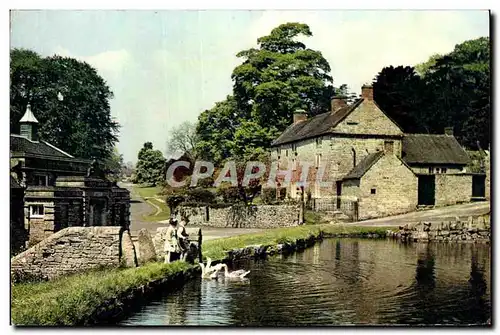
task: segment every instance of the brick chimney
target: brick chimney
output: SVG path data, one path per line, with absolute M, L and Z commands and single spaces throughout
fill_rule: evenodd
M 454 135 L 454 127 L 445 127 L 444 130 L 445 135 L 452 136 Z
M 368 100 L 373 100 L 373 86 L 371 85 L 366 84 L 362 86 L 362 94 L 361 94 L 363 99 Z
M 346 97 L 344 96 L 335 96 L 331 101 L 331 112 L 334 113 L 342 108 L 347 106 L 346 99 Z
M 305 110 L 299 109 L 300 110 L 296 110 L 293 114 L 293 124 L 296 124 L 303 121 L 307 120 L 307 114 Z

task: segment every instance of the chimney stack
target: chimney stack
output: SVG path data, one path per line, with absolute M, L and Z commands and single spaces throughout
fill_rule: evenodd
M 368 84 L 366 84 L 362 86 L 362 98 L 366 100 L 373 100 L 373 86 Z
M 445 127 L 444 130 L 445 135 L 452 136 L 454 135 L 454 127 Z
M 331 112 L 334 113 L 342 108 L 347 106 L 346 99 L 346 97 L 344 96 L 335 96 L 331 101 Z
M 300 110 L 296 110 L 293 114 L 293 124 L 298 124 L 296 123 L 302 122 L 306 120 L 307 120 L 307 114 L 305 110 L 299 109 Z

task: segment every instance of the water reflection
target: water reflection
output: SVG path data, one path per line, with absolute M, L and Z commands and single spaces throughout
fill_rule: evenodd
M 491 316 L 490 289 L 490 248 L 484 245 L 420 244 L 407 245 L 390 241 L 374 241 L 350 239 L 327 240 L 303 252 L 261 261 L 236 264 L 237 268 L 250 269 L 249 281 L 245 282 L 195 280 L 187 284 L 180 292 L 166 297 L 159 303 L 146 306 L 123 324 L 162 324 L 276 326 L 321 324 L 330 325 L 359 324 L 459 324 L 484 323 Z

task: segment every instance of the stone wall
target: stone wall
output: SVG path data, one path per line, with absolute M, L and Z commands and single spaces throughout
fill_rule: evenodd
M 468 174 L 435 174 L 435 206 L 442 206 L 451 205 L 459 203 L 469 202 L 472 195 L 472 175 Z
M 247 206 L 238 204 L 223 208 L 197 207 L 179 207 L 179 220 L 181 215 L 186 215 L 189 221 L 189 225 L 217 227 L 250 228 L 271 228 L 297 226 L 299 222 L 300 205 L 296 204 L 292 205 L 259 205 Z
M 129 231 L 118 227 L 70 227 L 53 234 L 33 247 L 19 254 L 11 259 L 11 272 L 19 274 L 51 279 L 68 274 L 100 267 L 117 267 L 131 262 L 124 257 L 134 257 L 135 252 L 122 249 L 122 239 L 130 239 Z M 133 248 L 133 244 L 129 243 L 129 248 Z
M 486 215 L 475 217 L 469 217 L 467 221 L 461 221 L 458 217 L 453 221 L 437 223 L 425 222 L 421 222 L 414 224 L 409 224 L 401 227 L 397 232 L 390 231 L 386 232 L 389 237 L 400 239 L 404 241 L 417 242 L 457 242 L 480 243 L 489 243 L 491 235 L 490 216 Z
M 385 154 L 370 168 L 360 180 L 358 189 L 356 195 L 356 184 L 346 184 L 345 192 L 358 197 L 358 219 L 362 220 L 371 218 L 382 217 L 409 212 L 416 209 L 418 200 L 417 182 L 417 178 L 409 168 L 398 158 L 394 155 L 389 154 Z M 341 193 L 344 195 L 344 185 Z

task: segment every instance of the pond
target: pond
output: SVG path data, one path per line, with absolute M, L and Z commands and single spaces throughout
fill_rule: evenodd
M 121 325 L 181 325 L 284 326 L 329 325 L 382 325 L 393 324 L 430 325 L 439 324 L 454 325 L 483 324 L 491 317 L 490 286 L 490 246 L 470 244 L 414 244 L 408 245 L 389 240 L 345 239 L 328 239 L 304 251 L 288 256 L 278 256 L 258 261 L 248 261 L 235 266 L 251 270 L 248 282 L 192 280 L 176 292 L 158 298 L 131 314 Z

